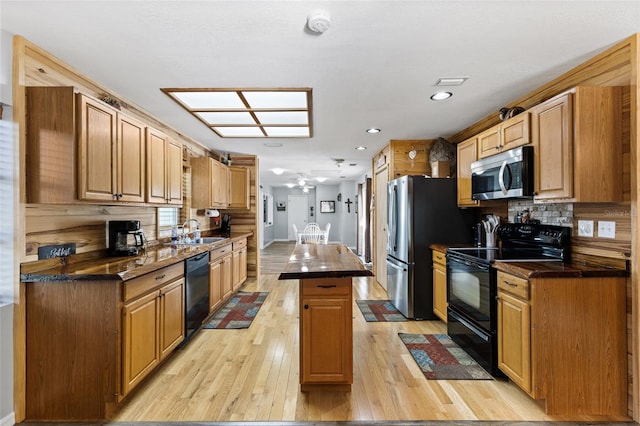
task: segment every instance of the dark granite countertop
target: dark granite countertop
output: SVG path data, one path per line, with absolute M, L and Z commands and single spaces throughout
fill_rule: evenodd
M 610 268 L 610 267 L 577 263 L 547 262 L 519 262 L 499 261 L 493 261 L 492 267 L 499 271 L 522 277 L 526 279 L 533 278 L 577 278 L 600 277 L 614 277 L 627 276 L 627 271 L 622 269 Z
M 362 264 L 359 259 L 346 245 L 340 244 L 298 244 L 295 247 L 284 270 L 279 276 L 279 280 L 294 279 L 317 278 L 336 278 L 358 276 L 373 276 L 373 273 Z
M 498 270 L 527 279 L 529 278 L 588 277 L 609 277 L 628 276 L 627 270 L 608 267 L 603 265 L 574 262 L 565 263 L 559 262 L 514 262 L 497 260 L 492 263 L 492 267 Z M 470 245 L 456 244 L 444 244 L 434 243 L 429 246 L 432 250 L 444 252 L 449 248 L 456 247 L 474 247 Z
M 126 281 L 155 271 L 164 267 L 173 265 L 198 254 L 219 248 L 252 235 L 250 232 L 243 233 L 239 232 L 231 234 L 229 238 L 215 243 L 198 245 L 174 245 L 158 244 L 148 248 L 139 256 L 113 257 L 101 256 L 78 261 L 69 260 L 63 262 L 62 258 L 48 260 L 46 264 L 51 266 L 40 270 L 35 264 L 41 261 L 21 265 L 21 273 L 20 278 L 22 282 L 85 281 Z

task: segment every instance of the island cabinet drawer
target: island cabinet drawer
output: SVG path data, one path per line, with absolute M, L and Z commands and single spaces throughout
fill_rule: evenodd
M 497 285 L 498 289 L 512 294 L 525 300 L 529 300 L 529 284 L 528 280 L 498 271 L 497 274 Z
M 233 251 L 234 251 L 238 250 L 247 246 L 247 242 L 246 238 L 241 240 L 233 242 Z
M 432 255 L 432 259 L 433 263 L 437 263 L 446 266 L 446 258 L 445 253 L 441 252 L 442 251 L 433 250 Z
M 210 262 L 211 262 L 229 253 L 231 253 L 232 249 L 232 244 L 227 244 L 227 245 L 220 247 L 210 251 Z
M 350 296 L 352 289 L 352 281 L 350 276 L 345 278 L 329 278 L 315 279 L 313 278 L 301 280 L 301 288 L 303 296 Z
M 165 283 L 171 282 L 171 281 L 184 275 L 184 262 L 180 262 L 173 265 L 160 269 L 156 271 L 131 280 L 126 282 L 124 286 L 124 301 L 127 302 L 144 294 Z

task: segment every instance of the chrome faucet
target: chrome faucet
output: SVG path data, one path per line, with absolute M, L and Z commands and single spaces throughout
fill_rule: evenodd
M 194 222 L 196 222 L 196 232 L 194 232 L 194 240 L 198 239 L 200 236 L 199 237 L 200 224 L 198 220 L 196 219 L 189 219 L 183 223 L 182 226 L 185 237 L 188 241 L 188 234 L 185 230 L 187 225 L 188 224 L 193 221 Z M 189 234 L 191 231 L 191 226 L 189 226 Z

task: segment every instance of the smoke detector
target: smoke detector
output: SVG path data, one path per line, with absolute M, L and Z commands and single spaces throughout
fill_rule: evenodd
M 329 12 L 324 10 L 315 10 L 309 14 L 307 18 L 307 25 L 309 29 L 313 31 L 318 33 L 322 33 L 326 31 L 330 27 L 331 23 L 331 17 Z

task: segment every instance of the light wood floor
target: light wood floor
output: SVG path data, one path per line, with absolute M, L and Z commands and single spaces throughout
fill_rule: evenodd
M 262 274 L 260 281 L 250 280 L 241 289 L 247 291 L 268 291 L 269 295 L 250 328 L 241 330 L 201 330 L 186 346 L 171 357 L 133 396 L 112 420 L 120 422 L 139 421 L 237 421 L 345 421 L 382 422 L 392 420 L 418 420 L 585 421 L 630 420 L 625 418 L 611 419 L 588 417 L 565 418 L 547 416 L 542 409 L 512 383 L 500 380 L 484 381 L 448 381 L 426 380 L 398 337 L 397 332 L 418 333 L 446 333 L 446 326 L 438 321 L 418 321 L 383 323 L 367 323 L 354 302 L 353 306 L 354 352 L 354 380 L 352 391 L 347 393 L 335 392 L 301 393 L 299 389 L 298 281 L 277 281 L 277 273 Z M 261 254 L 262 270 L 272 272 L 284 264 L 293 246 L 286 243 L 274 243 Z M 354 299 L 386 299 L 386 292 L 371 278 L 354 278 Z

